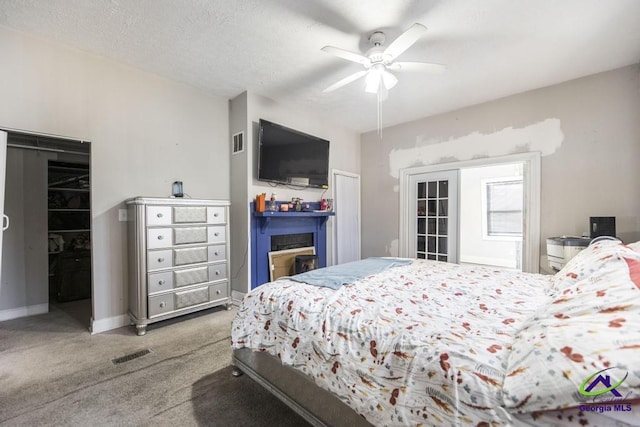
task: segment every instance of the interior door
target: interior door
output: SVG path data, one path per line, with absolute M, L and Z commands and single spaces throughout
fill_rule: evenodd
M 359 260 L 361 256 L 360 247 L 361 242 L 360 237 L 361 226 L 360 221 L 360 176 L 345 172 L 333 171 L 334 201 L 334 209 L 336 213 L 334 220 L 333 247 L 333 253 L 332 260 L 334 265 Z
M 449 170 L 412 175 L 409 181 L 409 211 L 412 218 L 409 222 L 409 257 L 458 263 L 458 170 Z
M 0 130 L 0 213 L 2 213 L 2 227 L 0 227 L 0 261 L 2 258 L 2 238 L 3 232 L 9 225 L 9 220 L 8 216 L 4 215 L 4 209 L 6 166 L 7 138 L 7 133 Z M 0 264 L 0 289 L 2 285 L 1 268 L 1 261 Z

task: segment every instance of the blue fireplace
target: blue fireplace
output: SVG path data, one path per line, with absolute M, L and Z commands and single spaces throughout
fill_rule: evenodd
M 269 281 L 270 269 L 268 255 L 270 251 L 309 246 L 314 246 L 316 255 L 318 255 L 318 268 L 327 266 L 326 254 L 327 250 L 326 225 L 327 219 L 335 214 L 331 212 L 319 212 L 319 203 L 310 203 L 309 211 L 297 212 L 269 212 L 256 212 L 254 201 L 250 203 L 251 220 L 251 255 L 252 264 L 251 273 L 252 289 Z

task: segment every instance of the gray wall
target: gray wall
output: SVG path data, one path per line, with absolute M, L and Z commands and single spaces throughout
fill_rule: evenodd
M 399 211 L 398 171 L 403 168 L 483 157 L 489 157 L 529 151 L 541 151 L 541 253 L 546 254 L 546 238 L 560 235 L 581 234 L 588 230 L 588 216 L 616 216 L 618 235 L 626 241 L 635 241 L 640 239 L 640 129 L 640 65 L 636 65 L 598 74 L 451 112 L 384 129 L 381 140 L 374 131 L 362 135 L 363 217 L 363 256 L 397 255 Z
M 93 322 L 94 331 L 110 329 L 127 324 L 127 264 L 126 223 L 118 221 L 118 209 L 124 208 L 124 199 L 137 196 L 167 196 L 171 194 L 171 183 L 178 179 L 183 181 L 185 193 L 194 198 L 229 199 L 229 128 L 227 100 L 210 95 L 205 91 L 157 76 L 99 56 L 0 27 L 0 51 L 3 55 L 0 70 L 0 92 L 4 100 L 0 104 L 0 127 L 58 135 L 92 142 L 91 168 L 92 172 Z
M 248 192 L 251 175 L 248 159 L 250 155 L 250 136 L 248 130 L 248 106 L 247 93 L 245 92 L 229 101 L 230 141 L 232 135 L 243 131 L 245 147 L 244 151 L 231 155 L 230 163 L 231 167 L 231 180 L 230 184 L 231 192 L 231 218 L 230 229 L 232 238 L 230 262 L 231 268 L 231 286 L 235 298 L 240 298 L 239 294 L 246 293 L 247 285 L 250 281 L 250 271 L 248 265 L 250 245 L 249 214 L 247 203 L 249 197 Z

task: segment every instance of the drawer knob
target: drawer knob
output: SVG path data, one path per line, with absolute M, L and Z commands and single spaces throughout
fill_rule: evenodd
M 160 302 L 159 306 L 160 308 L 164 308 L 166 304 L 165 302 Z
M 214 235 L 214 236 L 218 237 L 219 236 L 219 232 L 215 232 Z
M 158 262 L 160 263 L 164 262 L 164 258 L 163 257 L 159 257 L 161 258 L 158 258 Z
M 163 240 L 164 238 L 164 236 L 163 235 L 159 235 L 157 238 L 159 239 L 157 240 Z
M 218 213 L 214 213 L 214 217 L 218 217 L 220 215 Z
M 216 276 L 220 275 L 220 271 L 216 271 L 215 274 Z
M 213 253 L 215 254 L 213 255 L 218 256 L 219 254 L 219 252 L 217 251 Z
M 163 216 L 163 214 L 161 213 L 157 213 L 157 217 L 160 218 L 164 217 Z
M 163 280 L 159 280 L 158 283 L 160 286 L 164 285 L 165 283 L 165 281 Z
M 221 291 L 220 290 L 216 290 L 216 294 L 221 294 Z

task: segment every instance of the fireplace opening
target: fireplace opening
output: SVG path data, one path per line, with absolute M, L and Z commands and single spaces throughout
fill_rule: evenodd
M 309 247 L 315 246 L 314 245 L 313 233 L 297 233 L 299 234 L 276 235 L 271 235 L 271 251 L 276 251 L 300 248 Z

